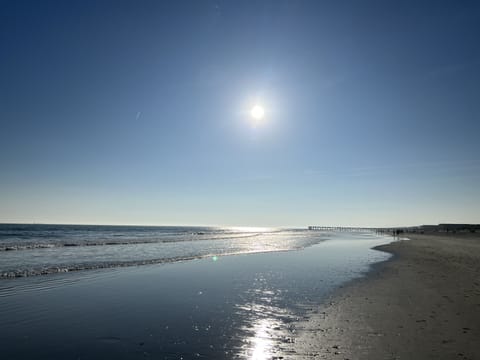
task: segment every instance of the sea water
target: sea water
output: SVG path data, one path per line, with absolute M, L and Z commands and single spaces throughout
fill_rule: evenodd
M 264 252 L 298 249 L 318 243 L 324 239 L 320 233 L 314 233 L 296 229 L 254 228 L 187 227 L 95 226 L 61 225 L 30 225 L 0 224 L 0 277 L 18 277 L 69 271 L 170 262 L 206 257 L 247 253 Z
M 388 259 L 389 255 L 370 248 L 392 240 L 372 233 L 331 233 L 293 229 L 157 228 L 141 228 L 87 227 L 60 229 L 54 226 L 41 229 L 43 247 L 24 245 L 37 243 L 32 238 L 40 233 L 4 235 L 1 242 L 23 250 L 7 250 L 0 253 L 3 272 L 30 271 L 53 267 L 66 268 L 82 267 L 89 270 L 17 278 L 7 277 L 0 280 L 0 327 L 2 335 L 2 359 L 46 358 L 51 359 L 130 359 L 134 358 L 171 359 L 254 359 L 295 358 L 296 323 L 317 309 L 331 292 L 346 282 L 365 274 L 373 263 Z M 141 266 L 118 267 L 124 265 L 143 264 L 147 259 L 158 263 Z M 92 261 L 85 254 L 92 249 L 98 253 Z M 11 261 L 12 256 L 22 258 L 21 266 Z M 108 264 L 113 268 L 99 269 L 98 264 Z M 76 246 L 64 246 L 72 241 Z

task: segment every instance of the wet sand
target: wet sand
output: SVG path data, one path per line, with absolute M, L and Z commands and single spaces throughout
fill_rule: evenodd
M 225 256 L 206 257 L 196 260 L 149 265 L 73 272 L 0 280 L 0 310 L 1 360 L 40 359 L 58 360 L 73 359 L 228 359 L 295 359 L 294 345 L 297 322 L 303 320 L 308 311 L 317 306 L 342 284 L 360 276 L 373 264 L 388 258 L 388 254 L 370 250 L 374 246 L 388 243 L 391 238 L 368 233 L 312 233 L 307 231 L 297 244 L 305 244 L 305 240 L 319 237 L 317 244 L 296 250 Z M 271 239 L 271 243 L 282 244 L 276 233 Z M 252 245 L 262 245 L 257 237 L 249 240 Z M 10 256 L 12 252 L 2 254 Z
M 338 291 L 326 305 L 300 326 L 296 346 L 299 358 L 346 359 L 480 359 L 480 234 L 407 234 L 410 240 L 394 242 L 377 248 L 393 254 L 392 260 L 376 265 L 370 275 L 358 281 L 351 282 Z

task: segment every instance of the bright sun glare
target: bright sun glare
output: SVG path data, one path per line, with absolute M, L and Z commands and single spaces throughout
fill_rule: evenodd
M 255 105 L 251 110 L 251 115 L 256 121 L 263 119 L 265 112 L 263 107 L 259 105 Z

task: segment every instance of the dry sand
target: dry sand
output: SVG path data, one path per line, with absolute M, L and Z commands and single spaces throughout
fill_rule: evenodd
M 406 234 L 411 240 L 394 242 L 377 248 L 394 254 L 393 260 L 375 266 L 370 276 L 347 285 L 334 295 L 330 304 L 321 309 L 298 328 L 299 335 L 295 344 L 299 358 L 334 359 L 480 359 L 480 234 L 466 234 L 452 235 L 436 233 L 420 235 Z

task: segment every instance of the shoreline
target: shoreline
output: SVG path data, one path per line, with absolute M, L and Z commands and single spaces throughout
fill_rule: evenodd
M 427 234 L 403 234 L 410 240 L 401 240 L 373 248 L 393 255 L 390 259 L 373 265 L 366 276 L 347 283 L 333 293 L 327 302 L 311 314 L 309 320 L 301 323 L 298 328 L 299 334 L 295 347 L 300 359 L 313 358 L 328 359 L 480 359 L 480 345 L 477 340 L 480 336 L 480 234 L 452 234 L 431 233 Z
M 3 300 L 0 316 L 6 344 L 2 351 L 7 359 L 29 359 L 36 357 L 53 359 L 80 358 L 100 359 L 109 358 L 188 358 L 229 359 L 233 358 L 280 359 L 298 358 L 292 350 L 297 333 L 296 326 L 306 313 L 339 286 L 368 270 L 368 265 L 385 259 L 388 255 L 370 250 L 372 246 L 388 243 L 389 238 L 345 233 L 328 236 L 329 240 L 298 250 L 223 257 L 217 261 L 206 259 L 167 266 L 147 266 L 126 269 L 118 272 L 100 271 L 88 277 L 83 274 L 62 274 L 37 280 L 25 278 L 11 284 L 7 281 L 0 294 Z M 322 234 L 305 234 L 309 237 Z

